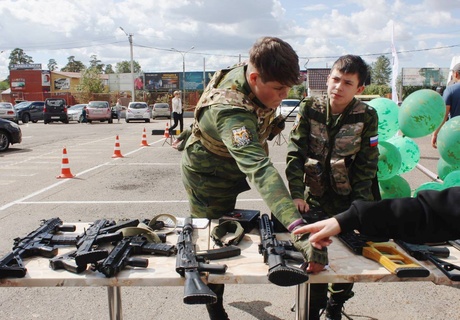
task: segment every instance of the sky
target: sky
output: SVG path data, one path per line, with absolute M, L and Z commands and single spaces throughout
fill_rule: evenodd
M 56 60 L 59 69 L 66 65 L 70 56 L 88 66 L 93 54 L 105 65 L 112 64 L 114 69 L 117 62 L 130 61 L 130 49 L 128 34 L 132 34 L 134 60 L 140 64 L 143 72 L 182 72 L 184 61 L 186 71 L 218 70 L 247 59 L 250 47 L 260 36 L 276 36 L 288 42 L 298 54 L 300 69 L 329 67 L 342 54 L 359 54 L 370 65 L 381 55 L 385 55 L 391 60 L 392 31 L 400 68 L 419 68 L 423 67 L 450 68 L 453 56 L 460 56 L 460 0 L 426 0 L 422 1 L 406 0 L 387 1 L 381 0 L 310 0 L 306 1 L 288 0 L 150 0 L 0 0 L 0 80 L 8 76 L 9 55 L 13 49 L 20 48 L 46 71 L 50 59 Z

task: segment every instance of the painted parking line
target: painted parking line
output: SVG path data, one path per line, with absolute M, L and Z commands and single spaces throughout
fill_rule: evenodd
M 176 203 L 188 203 L 188 200 L 148 200 L 136 201 L 128 200 L 130 201 L 118 200 L 111 201 L 103 200 L 95 200 L 91 201 L 25 201 L 17 202 L 18 205 L 24 204 L 28 205 L 33 204 L 54 204 L 52 205 L 59 204 L 83 204 L 81 205 L 88 204 L 153 204 Z M 237 202 L 255 202 L 264 201 L 260 198 L 258 199 L 238 199 Z

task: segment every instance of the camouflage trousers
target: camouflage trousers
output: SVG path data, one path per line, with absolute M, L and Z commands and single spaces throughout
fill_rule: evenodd
M 213 155 L 208 151 L 199 143 L 195 143 L 187 146 L 183 153 L 182 163 L 181 167 L 182 173 L 182 180 L 188 196 L 191 213 L 193 217 L 216 219 L 234 210 L 237 196 L 241 193 L 250 189 L 245 176 L 238 168 L 233 159 L 226 159 Z

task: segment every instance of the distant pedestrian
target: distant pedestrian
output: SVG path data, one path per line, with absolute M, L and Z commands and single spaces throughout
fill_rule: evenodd
M 170 130 L 171 134 L 176 127 L 177 127 L 178 123 L 180 124 L 180 132 L 184 131 L 183 130 L 183 115 L 182 102 L 180 98 L 180 91 L 174 91 L 174 97 L 172 100 L 172 110 L 174 123 L 171 127 Z
M 85 105 L 82 110 L 81 116 L 82 118 L 81 123 L 88 123 L 87 118 L 87 108 Z
M 117 99 L 117 104 L 116 102 L 115 110 L 117 115 L 118 123 L 120 122 L 121 116 L 121 112 L 123 108 L 121 102 L 121 100 L 119 99 Z

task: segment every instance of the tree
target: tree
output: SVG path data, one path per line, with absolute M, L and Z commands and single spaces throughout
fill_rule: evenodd
M 69 57 L 68 58 L 68 62 L 61 70 L 61 71 L 66 72 L 80 72 L 86 69 L 86 67 L 81 61 L 77 61 L 75 60 L 75 56 L 71 56 Z
M 97 68 L 93 68 L 89 68 L 84 70 L 80 79 L 80 84 L 76 87 L 79 97 L 79 101 L 87 101 L 91 100 L 94 93 L 104 93 L 108 91 L 103 82 L 101 78 L 101 72 L 98 71 Z
M 115 73 L 111 64 L 107 64 L 104 71 L 105 74 L 111 74 Z
M 98 72 L 102 73 L 103 69 L 105 65 L 101 63 L 101 60 L 97 59 L 97 56 L 95 55 L 91 55 L 90 66 L 89 68 L 94 68 L 98 70 Z
M 377 85 L 390 85 L 391 67 L 390 59 L 383 55 L 382 55 L 377 58 L 377 59 L 371 66 L 371 83 Z
M 49 61 L 47 65 L 48 66 L 48 70 L 50 71 L 54 71 L 58 69 L 56 60 L 54 59 L 49 59 Z
M 10 58 L 9 68 L 11 71 L 11 67 L 15 64 L 25 64 L 32 63 L 34 62 L 32 57 L 28 56 L 23 50 L 24 49 L 16 48 L 10 53 L 9 60 Z
M 118 62 L 115 67 L 116 73 L 130 73 L 131 71 L 131 65 L 130 61 L 121 61 L 123 62 Z M 141 72 L 141 68 L 140 64 L 136 61 L 133 61 L 133 65 L 134 73 L 138 73 Z

